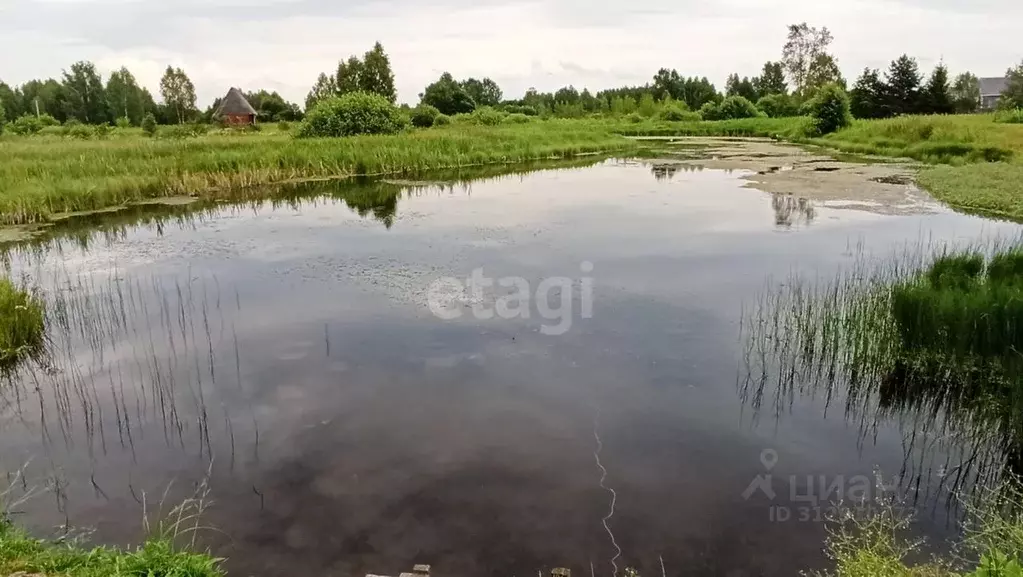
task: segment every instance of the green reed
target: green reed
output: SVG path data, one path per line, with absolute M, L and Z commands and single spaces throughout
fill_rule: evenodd
M 43 349 L 45 338 L 45 317 L 43 301 L 36 293 L 29 289 L 18 286 L 8 279 L 0 279 L 0 371 L 9 371 L 25 358 L 38 357 Z
M 822 396 L 829 405 L 842 398 L 847 418 L 859 421 L 863 435 L 870 435 L 881 421 L 896 421 L 915 442 L 919 433 L 922 446 L 953 453 L 945 465 L 947 482 L 953 489 L 996 482 L 1004 471 L 1023 472 L 1023 390 L 1020 386 L 1023 311 L 1018 270 L 1023 239 L 1011 242 L 933 251 L 917 246 L 882 260 L 867 259 L 861 251 L 854 264 L 831 278 L 811 281 L 795 276 L 782 285 L 769 287 L 743 315 L 745 378 L 740 380 L 740 394 L 757 412 L 772 406 L 777 415 L 787 410 L 797 396 Z

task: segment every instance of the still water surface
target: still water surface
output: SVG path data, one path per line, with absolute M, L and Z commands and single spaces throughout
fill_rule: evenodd
M 808 475 L 832 481 L 906 469 L 904 434 L 892 423 L 866 435 L 819 399 L 797 397 L 783 417 L 754 415 L 736 390 L 740 363 L 739 321 L 743 307 L 770 283 L 797 273 L 827 275 L 863 253 L 884 253 L 909 243 L 1018 233 L 1019 226 L 955 214 L 934 203 L 903 217 L 782 198 L 743 187 L 742 173 L 710 170 L 669 172 L 637 162 L 610 161 L 589 167 L 542 171 L 451 186 L 409 188 L 394 202 L 353 209 L 337 199 L 338 191 L 389 186 L 378 183 L 324 185 L 334 194 L 211 208 L 187 216 L 107 227 L 11 250 L 10 271 L 41 285 L 51 302 L 52 367 L 23 370 L 0 396 L 0 464 L 10 472 L 24 465 L 31 483 L 51 489 L 22 506 L 21 522 L 46 535 L 62 524 L 94 529 L 93 541 L 126 544 L 142 536 L 143 505 L 152 519 L 207 481 L 214 504 L 205 512 L 200 542 L 225 558 L 231 575 L 301 575 L 394 574 L 428 562 L 438 575 L 517 575 L 557 566 L 604 576 L 629 565 L 649 574 L 686 575 L 787 575 L 822 565 L 825 530 L 816 512 L 801 520 L 789 484 Z M 441 320 L 428 307 L 431 283 L 442 277 L 466 278 L 478 267 L 490 278 L 522 277 L 534 292 L 544 278 L 566 277 L 572 288 L 546 294 L 551 306 L 571 300 L 568 332 L 550 336 L 534 299 L 529 318 L 475 318 L 467 305 L 459 319 Z M 938 499 L 921 499 L 920 530 L 940 542 L 952 534 Z M 744 491 L 769 471 L 777 494 Z M 592 279 L 592 317 L 582 317 L 586 279 Z M 791 506 L 797 517 L 781 523 L 771 511 Z

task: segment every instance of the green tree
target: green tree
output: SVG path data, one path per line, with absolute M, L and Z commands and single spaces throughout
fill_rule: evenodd
M 857 118 L 883 118 L 887 112 L 885 101 L 887 89 L 880 77 L 880 72 L 876 69 L 865 68 L 862 74 L 857 80 L 849 94 L 850 99 L 851 113 Z
M 975 112 L 979 109 L 981 101 L 981 93 L 979 80 L 973 73 L 965 72 L 958 75 L 951 89 L 951 99 L 956 113 L 963 114 L 971 113 Z
M 1019 65 L 1013 68 L 1008 69 L 1006 73 L 1006 86 L 1002 93 L 999 102 L 999 107 L 1005 109 L 1012 109 L 1023 108 L 1023 60 Z
M 86 61 L 81 61 L 72 65 L 69 70 L 64 70 L 62 83 L 65 95 L 65 113 L 68 118 L 74 118 L 84 123 L 91 123 L 95 124 L 106 123 L 110 120 L 109 111 L 102 79 L 97 72 L 94 64 Z
M 321 73 L 316 82 L 307 96 L 305 103 L 305 110 L 308 111 L 315 107 L 318 102 L 336 95 L 337 94 L 336 77 Z
M 472 112 L 476 106 L 475 102 L 472 98 L 459 83 L 455 81 L 450 73 L 444 72 L 439 80 L 427 86 L 420 96 L 422 103 L 430 105 L 438 109 L 442 114 L 449 115 Z
M 474 78 L 469 78 L 461 83 L 462 87 L 469 95 L 478 106 L 497 106 L 502 101 L 502 92 L 498 85 L 488 77 L 481 80 Z
M 277 91 L 269 92 L 265 90 L 260 90 L 255 92 L 248 92 L 244 94 L 247 100 L 256 110 L 261 121 L 268 122 L 293 121 L 301 120 L 302 114 L 297 104 L 287 102 Z M 219 108 L 219 101 L 214 104 Z
M 341 95 L 360 91 L 362 83 L 363 62 L 355 56 L 350 56 L 347 61 L 339 62 L 335 76 L 334 85 L 335 95 Z
M 32 80 L 24 84 L 21 88 L 21 105 L 19 111 L 22 114 L 42 115 L 47 114 L 62 122 L 66 120 L 66 114 L 65 95 L 63 86 L 53 78 L 45 81 Z
M 803 98 L 812 98 L 820 88 L 828 84 L 837 84 L 844 89 L 846 84 L 845 80 L 842 76 L 836 60 L 829 54 L 823 53 L 816 56 L 809 67 L 802 93 Z
M 197 111 L 195 89 L 194 85 L 182 69 L 168 66 L 160 84 L 161 95 L 166 106 L 176 122 L 180 124 L 194 117 Z
M 21 99 L 19 94 L 8 85 L 0 80 L 0 106 L 8 112 L 10 117 L 14 118 L 21 115 L 23 112 L 20 105 Z
M 886 76 L 886 99 L 887 116 L 893 116 L 916 113 L 920 109 L 921 93 L 921 77 L 916 59 L 904 54 L 892 62 Z
M 395 80 L 389 58 L 380 42 L 376 42 L 373 48 L 365 53 L 358 80 L 358 85 L 363 92 L 378 94 L 384 97 L 393 104 L 398 99 L 395 87 Z
M 122 67 L 120 70 L 113 72 L 108 80 L 106 88 L 107 102 L 109 106 L 109 119 L 128 118 L 132 125 L 139 125 L 145 112 L 143 106 L 142 90 L 138 85 L 135 78 L 126 67 Z
M 764 65 L 761 75 L 753 79 L 754 88 L 759 95 L 764 96 L 775 94 L 788 94 L 788 87 L 785 79 L 783 62 L 774 62 L 768 61 Z
M 799 95 L 805 95 L 812 68 L 815 63 L 820 63 L 820 57 L 827 54 L 827 49 L 833 40 L 833 36 L 826 27 L 819 29 L 809 26 L 805 22 L 789 26 L 788 40 L 784 46 L 782 62 L 792 82 L 795 92 Z
M 753 83 L 748 77 L 739 78 L 738 74 L 733 74 L 728 77 L 726 85 L 726 96 L 741 96 L 752 102 L 758 101 L 758 95 Z
M 144 133 L 150 136 L 156 135 L 157 129 L 157 121 L 153 113 L 146 113 L 141 122 L 141 127 Z
M 939 63 L 935 68 L 926 85 L 923 90 L 923 106 L 921 112 L 932 114 L 952 114 L 954 111 L 954 105 L 952 99 L 947 67 Z

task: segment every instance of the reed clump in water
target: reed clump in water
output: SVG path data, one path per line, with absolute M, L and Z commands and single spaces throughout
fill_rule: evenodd
M 44 307 L 41 298 L 32 291 L 18 286 L 8 279 L 0 279 L 0 371 L 5 372 L 10 370 L 25 358 L 37 357 L 43 352 L 45 337 L 45 320 Z
M 908 281 L 896 284 L 892 289 L 891 313 L 898 331 L 902 352 L 898 370 L 910 373 L 916 379 L 938 380 L 964 389 L 979 388 L 969 395 L 974 398 L 985 393 L 1008 399 L 1015 397 L 1023 370 L 1023 270 L 1023 250 L 1015 249 L 994 255 L 987 264 L 980 253 L 951 254 L 940 258 L 925 272 Z
M 744 316 L 746 379 L 739 384 L 742 397 L 757 411 L 772 400 L 779 416 L 798 396 L 823 396 L 828 404 L 843 398 L 847 418 L 858 421 L 866 437 L 883 421 L 897 422 L 911 445 L 914 440 L 928 451 L 939 449 L 952 456 L 947 463 L 937 465 L 945 471 L 940 482 L 953 492 L 997 483 L 1005 472 L 1023 474 L 1023 282 L 1023 242 L 1006 245 L 942 251 L 933 255 L 919 248 L 873 265 L 862 259 L 832 280 L 810 283 L 798 277 L 768 292 Z

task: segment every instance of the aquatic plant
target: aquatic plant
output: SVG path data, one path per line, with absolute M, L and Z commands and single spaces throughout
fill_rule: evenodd
M 941 479 L 953 491 L 992 484 L 1006 472 L 1023 474 L 1023 390 L 1018 386 L 1023 372 L 1023 302 L 1018 273 L 1020 241 L 1007 245 L 940 251 L 933 256 L 920 248 L 878 263 L 861 260 L 831 280 L 810 283 L 798 277 L 765 293 L 743 316 L 746 374 L 740 385 L 741 398 L 759 412 L 772 400 L 776 414 L 781 414 L 796 394 L 824 395 L 828 403 L 844 397 L 846 416 L 861 423 L 865 433 L 882 421 L 893 419 L 924 438 L 933 438 L 962 461 L 945 467 L 955 472 Z M 994 254 L 987 262 L 978 253 Z
M 45 318 L 43 302 L 40 297 L 28 289 L 16 286 L 10 279 L 0 279 L 0 371 L 9 371 L 24 359 L 37 357 L 42 353 L 45 339 Z

